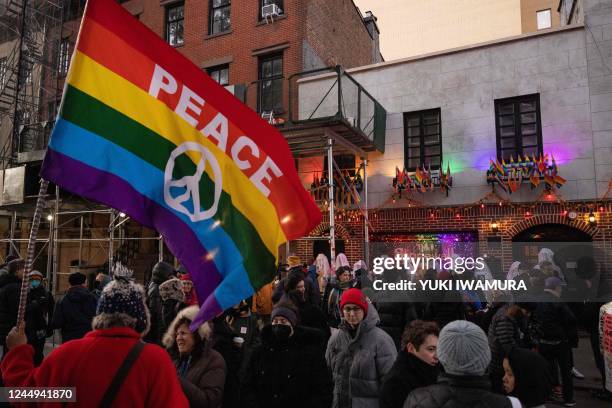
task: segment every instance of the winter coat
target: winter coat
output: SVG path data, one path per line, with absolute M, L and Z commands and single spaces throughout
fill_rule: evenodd
M 153 275 L 153 279 L 149 284 L 147 292 L 147 306 L 150 312 L 151 320 L 151 326 L 149 331 L 145 337 L 146 341 L 159 344 L 161 343 L 161 339 L 164 333 L 163 318 L 162 299 L 159 292 L 159 285 L 164 282 L 159 276 Z
M 375 305 L 379 315 L 380 319 L 379 327 L 385 331 L 393 340 L 398 350 L 399 350 L 401 336 L 405 328 L 409 323 L 417 318 L 416 310 L 413 304 L 408 302 L 376 302 Z
M 334 382 L 333 408 L 378 408 L 383 377 L 390 371 L 397 356 L 396 348 L 390 336 L 381 329 L 376 327 L 379 322 L 379 316 L 374 306 L 370 304 L 366 316 L 357 329 L 353 338 L 350 328 L 343 322 L 329 340 L 326 353 L 326 358 L 328 365 L 332 371 Z
M 488 340 L 491 351 L 491 361 L 489 367 L 489 371 L 492 375 L 499 376 L 503 376 L 503 358 L 513 347 L 517 347 L 521 345 L 524 334 L 519 321 L 515 318 L 508 315 L 508 310 L 511 305 L 505 305 L 493 316 L 488 333 Z
M 212 349 L 212 327 L 210 323 L 201 324 L 193 335 L 199 337 L 202 341 L 199 349 L 195 349 L 187 356 L 181 356 L 176 345 L 176 334 L 179 327 L 179 322 L 184 319 L 193 322 L 199 311 L 199 306 L 190 306 L 181 310 L 169 326 L 163 337 L 163 343 L 172 357 L 184 392 L 188 399 L 191 407 L 214 408 L 220 408 L 223 400 L 223 392 L 227 369 L 222 356 L 216 351 Z
M 538 340 L 551 343 L 557 343 L 566 342 L 577 337 L 577 319 L 566 303 L 558 301 L 559 299 L 547 291 L 543 291 L 542 302 L 538 304 L 536 309 L 533 314 L 534 326 L 537 327 L 537 334 Z
M 0 277 L 0 342 L 3 346 L 5 343 L 5 338 L 8 333 L 16 324 L 21 286 L 21 280 L 12 274 L 6 274 Z
M 212 408 L 218 408 L 222 406 L 224 386 L 226 374 L 226 365 L 221 354 L 211 348 L 207 341 L 203 352 L 197 356 L 190 356 L 187 371 L 184 376 L 179 376 L 180 383 L 191 407 Z M 172 360 L 177 368 L 181 361 L 178 357 Z
M 0 367 L 5 385 L 13 387 L 76 387 L 77 393 L 76 402 L 70 403 L 70 407 L 99 407 L 103 395 L 129 351 L 140 337 L 139 333 L 128 327 L 118 327 L 109 329 L 95 330 L 86 334 L 84 338 L 65 343 L 48 355 L 37 369 L 33 367 L 33 357 L 34 349 L 29 345 L 22 345 L 15 347 L 6 355 Z M 175 369 L 169 356 L 160 346 L 147 344 L 135 362 L 120 388 L 113 403 L 113 407 L 189 407 L 188 402 L 182 391 Z M 39 407 L 57 407 L 57 403 L 39 403 Z
M 486 376 L 456 376 L 448 374 L 440 374 L 439 378 L 437 383 L 424 388 L 420 388 L 415 390 L 410 393 L 403 407 L 406 408 L 512 408 L 512 404 L 510 398 L 502 395 L 495 394 L 490 391 L 490 384 Z
M 385 376 L 381 390 L 380 397 L 380 408 L 402 408 L 407 397 L 414 389 L 428 386 L 434 384 L 437 380 L 439 369 L 437 366 L 433 366 L 421 360 L 413 354 L 403 350 L 399 354 L 390 372 Z
M 519 399 L 523 404 L 525 408 L 530 408 L 544 405 L 548 398 L 553 385 L 552 377 L 549 365 L 546 359 L 538 353 L 528 350 L 519 348 L 515 348 L 510 353 L 508 357 L 509 361 L 515 380 L 515 387 L 511 394 Z
M 70 340 L 82 338 L 88 331 L 92 330 L 91 324 L 96 312 L 97 302 L 95 296 L 82 286 L 74 286 L 69 288 L 65 295 L 58 302 L 56 306 L 51 325 L 53 329 L 61 329 L 62 339 L 64 343 Z
M 252 312 L 259 316 L 270 316 L 272 309 L 272 296 L 274 289 L 274 283 L 269 283 L 261 288 L 253 297 Z
M 329 408 L 332 400 L 332 383 L 330 373 L 325 363 L 321 349 L 318 345 L 322 340 L 322 336 L 319 331 L 299 326 L 294 329 L 294 334 L 286 341 L 278 341 L 272 331 L 272 325 L 263 327 L 261 334 L 262 344 L 254 349 L 246 370 L 247 375 L 243 392 L 242 407 L 261 408 Z
M 310 278 L 306 276 L 300 271 L 293 269 L 288 273 L 301 273 L 304 277 L 304 282 L 306 289 L 306 298 L 309 303 L 317 307 L 320 307 L 321 300 L 320 293 L 316 288 L 314 284 Z M 285 286 L 286 278 L 282 278 L 279 283 L 274 289 L 272 296 L 272 303 L 278 303 L 284 294 L 284 290 Z
M 233 342 L 234 333 L 225 319 L 225 314 L 216 317 L 212 320 L 213 328 L 213 348 L 221 354 L 226 364 L 227 370 L 223 396 L 223 408 L 242 408 L 240 404 L 240 384 L 242 380 L 244 361 L 244 350 L 236 346 Z
M 50 292 L 46 290 L 42 285 L 29 290 L 27 300 L 25 320 L 26 324 L 25 331 L 29 341 L 35 339 L 41 340 L 52 335 L 51 323 L 55 306 L 53 297 Z

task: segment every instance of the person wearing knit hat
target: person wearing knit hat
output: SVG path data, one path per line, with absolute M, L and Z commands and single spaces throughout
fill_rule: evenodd
M 374 306 L 370 304 L 362 291 L 356 288 L 350 288 L 343 293 L 340 300 L 340 306 L 343 316 L 343 320 L 328 342 L 326 354 L 326 359 L 335 379 L 333 397 L 333 407 L 378 407 L 383 378 L 390 370 L 397 356 L 396 346 L 390 336 L 377 326 L 380 321 L 379 316 Z
M 164 333 L 163 328 L 159 327 L 162 320 L 162 300 L 159 291 L 159 286 L 173 276 L 175 272 L 174 267 L 170 264 L 161 260 L 152 267 L 151 278 L 147 291 L 147 305 L 151 314 L 151 328 L 145 339 L 148 342 L 159 344 Z
M 437 356 L 445 372 L 439 375 L 437 384 L 417 389 L 410 393 L 404 404 L 404 408 L 435 408 L 450 407 L 491 408 L 503 408 L 522 407 L 518 399 L 497 394 L 491 392 L 489 378 L 485 373 L 491 359 L 491 353 L 486 335 L 480 327 L 468 321 L 462 320 L 456 320 L 446 325 L 440 332 L 437 347 Z
M 332 379 L 323 356 L 324 339 L 321 333 L 317 330 L 299 325 L 299 313 L 290 301 L 283 299 L 274 306 L 271 316 L 271 324 L 265 326 L 261 332 L 261 344 L 254 346 L 248 360 L 240 406 L 249 407 L 290 407 L 294 408 L 331 407 Z
M 182 283 L 182 289 L 185 298 L 184 303 L 188 306 L 198 305 L 198 301 L 196 292 L 190 274 L 184 274 L 179 278 Z
M 185 307 L 185 295 L 183 291 L 183 285 L 181 279 L 172 278 L 162 283 L 159 287 L 159 291 L 162 301 L 162 320 L 160 323 L 160 331 L 165 333 L 170 325 L 181 309 Z
M 4 385 L 14 387 L 39 387 L 53 385 L 57 387 L 74 387 L 79 390 L 78 405 L 85 407 L 106 406 L 101 403 L 113 379 L 130 355 L 134 355 L 135 359 L 109 406 L 136 406 L 140 407 L 153 406 L 151 401 L 157 401 L 157 405 L 186 408 L 189 403 L 183 392 L 172 361 L 165 350 L 156 345 L 142 343 L 141 338 L 149 327 L 149 313 L 145 303 L 144 287 L 120 276 L 108 284 L 102 291 L 96 316 L 91 324 L 93 329 L 82 338 L 64 343 L 53 351 L 37 369 L 33 365 L 33 348 L 26 343 L 26 338 L 15 327 L 6 339 L 10 350 L 0 365 Z
M 92 325 L 94 329 L 103 329 L 120 326 L 121 327 L 130 327 L 143 336 L 149 331 L 151 320 L 148 308 L 146 306 L 144 288 L 138 284 L 121 280 L 112 280 L 104 289 L 98 302 L 97 313 L 93 320 Z
M 34 347 L 34 360 L 35 366 L 39 366 L 44 358 L 43 354 L 46 338 L 53 334 L 50 324 L 53 316 L 53 312 L 55 304 L 53 297 L 43 284 L 43 276 L 41 272 L 34 270 L 28 274 L 29 280 L 29 288 L 27 297 L 25 321 L 26 323 L 25 332 L 28 339 L 28 343 Z

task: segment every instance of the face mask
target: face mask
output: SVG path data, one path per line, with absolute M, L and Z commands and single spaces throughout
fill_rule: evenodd
M 36 288 L 40 286 L 41 282 L 40 280 L 32 280 L 30 283 L 31 288 Z
M 287 325 L 283 324 L 277 324 L 272 326 L 272 331 L 275 337 L 279 340 L 285 340 L 289 338 L 291 333 L 291 327 Z

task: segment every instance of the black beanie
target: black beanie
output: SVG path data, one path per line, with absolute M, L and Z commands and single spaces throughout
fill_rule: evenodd
M 86 282 L 86 276 L 83 274 L 79 272 L 75 272 L 70 274 L 68 279 L 71 286 L 74 286 L 81 285 Z

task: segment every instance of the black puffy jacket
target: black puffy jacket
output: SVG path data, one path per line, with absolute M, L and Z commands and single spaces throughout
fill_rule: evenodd
M 409 395 L 404 404 L 404 408 L 512 408 L 511 400 L 508 397 L 491 392 L 488 377 L 482 376 L 455 376 L 447 374 L 441 374 L 438 379 L 438 383 L 424 388 L 420 388 L 415 390 Z
M 97 301 L 94 295 L 88 291 L 85 287 L 79 286 L 74 286 L 69 288 L 64 297 L 58 301 L 54 312 L 51 326 L 54 329 L 61 329 L 62 341 L 65 342 L 70 340 L 82 338 L 87 332 L 92 330 L 91 324 L 96 312 Z
M 21 286 L 21 280 L 12 274 L 5 274 L 0 277 L 0 343 L 4 345 L 5 338 L 8 333 L 16 324 Z
M 247 375 L 243 396 L 242 406 L 252 408 L 327 408 L 331 406 L 332 398 L 332 378 L 321 350 L 322 334 L 317 330 L 298 326 L 288 341 L 278 342 L 272 332 L 272 326 L 268 325 L 261 332 L 262 344 L 254 349 L 246 371 Z
M 439 372 L 439 368 L 424 362 L 414 355 L 403 350 L 398 353 L 398 356 L 390 372 L 384 377 L 382 387 L 380 393 L 380 408 L 401 408 L 410 392 L 418 388 L 426 387 L 435 383 Z

